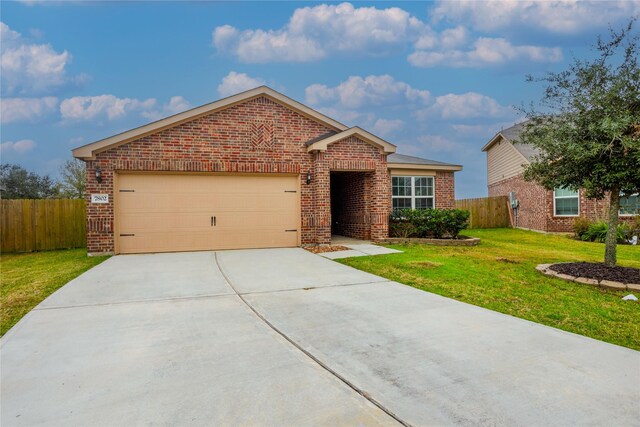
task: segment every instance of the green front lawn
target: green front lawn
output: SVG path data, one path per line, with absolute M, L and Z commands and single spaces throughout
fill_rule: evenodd
M 542 234 L 523 230 L 505 229 L 483 230 L 466 230 L 462 234 L 482 238 L 481 244 L 474 247 L 440 247 L 424 245 L 388 245 L 405 253 L 399 254 L 344 259 L 340 262 L 371 273 L 427 291 L 511 315 L 608 342 L 640 350 L 640 303 L 620 299 L 630 292 L 605 290 L 590 286 L 577 284 L 545 276 L 535 270 L 536 264 L 575 261 L 603 262 L 604 244 L 576 241 L 564 236 Z M 618 265 L 640 268 L 640 247 L 618 246 Z
M 71 280 L 92 267 L 104 261 L 107 257 L 87 257 L 86 249 L 75 249 L 18 254 L 1 254 L 0 263 L 0 336 L 4 334 L 27 313 L 53 292 Z

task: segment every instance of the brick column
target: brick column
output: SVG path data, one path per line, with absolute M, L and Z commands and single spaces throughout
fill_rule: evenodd
M 391 206 L 391 197 L 390 178 L 386 160 L 386 155 L 381 155 L 382 161 L 378 163 L 372 176 L 372 189 L 370 210 L 371 216 L 371 240 L 376 241 L 388 237 L 388 223 Z
M 114 231 L 113 227 L 114 219 L 114 203 L 113 184 L 114 172 L 109 162 L 88 161 L 86 164 L 86 195 L 85 195 L 86 207 L 87 252 L 90 254 L 110 254 L 114 252 Z M 109 198 L 109 203 L 105 204 L 91 204 L 91 194 L 107 194 Z M 101 170 L 102 182 L 98 183 L 95 176 L 95 170 L 98 165 Z
M 327 160 L 324 152 L 319 151 L 315 153 L 315 159 L 313 167 L 313 174 L 312 179 L 315 197 L 314 227 L 315 231 L 315 244 L 331 244 L 331 219 L 330 196 L 330 174 Z

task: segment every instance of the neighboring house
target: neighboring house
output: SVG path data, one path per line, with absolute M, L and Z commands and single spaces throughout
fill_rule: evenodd
M 130 253 L 298 246 L 306 244 L 330 244 L 332 234 L 364 239 L 379 240 L 388 236 L 388 217 L 392 207 L 454 208 L 454 172 L 461 170 L 461 166 L 396 154 L 394 145 L 358 127 L 351 128 L 267 87 L 259 87 L 75 149 L 72 155 L 87 162 L 87 245 L 89 253 Z
M 576 192 L 565 189 L 548 190 L 536 183 L 525 181 L 523 177 L 524 168 L 539 153 L 536 148 L 519 142 L 519 136 L 523 129 L 525 123 L 520 123 L 497 133 L 482 149 L 487 154 L 487 175 L 489 196 L 509 196 L 512 191 L 519 204 L 518 208 L 514 211 L 514 225 L 523 228 L 551 232 L 571 232 L 575 218 L 582 216 L 592 220 L 605 219 L 608 206 L 607 200 L 595 200 L 586 198 L 584 190 Z M 629 220 L 640 212 L 640 201 L 637 195 L 621 199 L 620 215 L 623 221 Z

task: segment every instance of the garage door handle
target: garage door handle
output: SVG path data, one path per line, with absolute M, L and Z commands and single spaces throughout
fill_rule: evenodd
M 216 216 L 212 216 L 211 219 L 211 226 L 216 226 Z

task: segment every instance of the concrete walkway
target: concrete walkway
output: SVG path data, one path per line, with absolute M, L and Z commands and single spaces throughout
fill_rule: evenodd
M 639 425 L 640 353 L 433 295 L 343 266 L 298 248 L 125 256 L 114 257 L 69 283 L 30 313 L 1 340 L 1 426 L 38 425 L 365 425 Z

